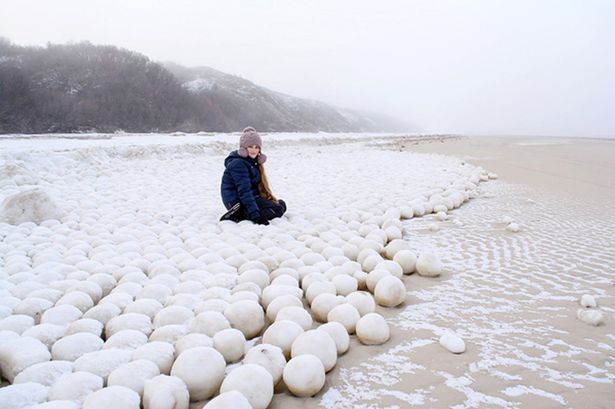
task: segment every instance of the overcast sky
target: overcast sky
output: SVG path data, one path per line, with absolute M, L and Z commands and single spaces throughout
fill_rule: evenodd
M 223 0 L 52 0 L 0 0 L 0 35 L 19 45 L 40 45 L 87 40 L 95 44 L 112 44 L 140 52 L 154 60 L 175 62 L 189 66 L 207 66 L 242 77 L 274 90 L 300 97 L 316 99 L 340 106 L 386 113 L 410 122 L 429 132 L 615 136 L 615 1 L 607 0 L 467 0 L 373 0 L 255 0 L 251 1 Z

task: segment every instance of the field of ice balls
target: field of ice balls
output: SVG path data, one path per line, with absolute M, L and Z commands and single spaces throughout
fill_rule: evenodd
M 277 391 L 303 397 L 319 394 L 339 356 L 347 352 L 353 335 L 366 346 L 386 343 L 390 336 L 388 323 L 378 311 L 406 303 L 405 274 L 436 276 L 443 270 L 436 251 L 414 254 L 405 238 L 401 220 L 434 213 L 440 218 L 478 194 L 478 183 L 497 176 L 453 158 L 380 150 L 360 139 L 353 143 L 305 137 L 299 141 L 269 134 L 265 139 L 269 176 L 275 192 L 289 204 L 288 214 L 267 226 L 217 221 L 223 210 L 218 194 L 223 159 L 237 142 L 201 141 L 163 143 L 120 146 L 63 146 L 4 152 L 0 164 L 0 198 L 2 202 L 0 232 L 0 366 L 3 382 L 0 392 L 0 406 L 4 409 L 29 408 L 146 408 L 267 408 Z M 463 352 L 463 341 L 453 336 L 440 341 L 452 352 Z

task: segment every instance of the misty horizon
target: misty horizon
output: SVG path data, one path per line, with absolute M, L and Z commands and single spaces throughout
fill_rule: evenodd
M 609 23 L 615 16 L 615 5 L 602 1 L 583 2 L 523 1 L 514 3 L 478 1 L 462 4 L 450 1 L 424 3 L 392 1 L 376 6 L 367 1 L 312 4 L 292 1 L 268 7 L 262 3 L 246 6 L 235 0 L 225 4 L 189 1 L 173 4 L 138 1 L 130 3 L 93 1 L 86 5 L 70 0 L 64 0 L 48 4 L 30 0 L 20 3 L 0 1 L 0 35 L 18 46 L 39 46 L 83 42 L 116 46 L 143 54 L 154 61 L 175 63 L 188 67 L 207 67 L 248 80 L 262 87 L 299 98 L 319 101 L 339 107 L 388 115 L 414 125 L 428 133 L 557 135 L 602 137 L 615 135 L 615 122 L 610 106 L 615 96 L 615 59 L 609 51 L 615 30 Z

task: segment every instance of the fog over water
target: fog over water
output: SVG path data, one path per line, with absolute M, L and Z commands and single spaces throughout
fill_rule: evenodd
M 242 77 L 274 90 L 305 98 L 316 99 L 339 106 L 385 113 L 410 122 L 427 132 L 568 135 L 609 137 L 615 135 L 613 104 L 615 97 L 615 2 L 595 0 L 579 1 L 566 0 L 502 1 L 498 0 L 444 1 L 389 0 L 380 2 L 363 0 L 303 1 L 296 0 L 229 1 L 190 0 L 168 1 L 136 0 L 94 0 L 16 1 L 0 0 L 0 35 L 20 45 L 89 41 L 95 44 L 111 44 L 140 52 L 157 61 L 173 61 L 186 66 L 207 66 Z

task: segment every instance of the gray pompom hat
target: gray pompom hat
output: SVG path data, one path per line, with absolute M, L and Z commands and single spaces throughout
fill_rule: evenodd
M 248 157 L 247 147 L 255 145 L 262 149 L 262 141 L 259 134 L 256 132 L 255 128 L 249 126 L 244 129 L 240 138 L 239 145 L 238 154 L 243 157 Z M 261 151 L 257 157 L 258 164 L 262 164 L 266 162 L 267 158 Z

